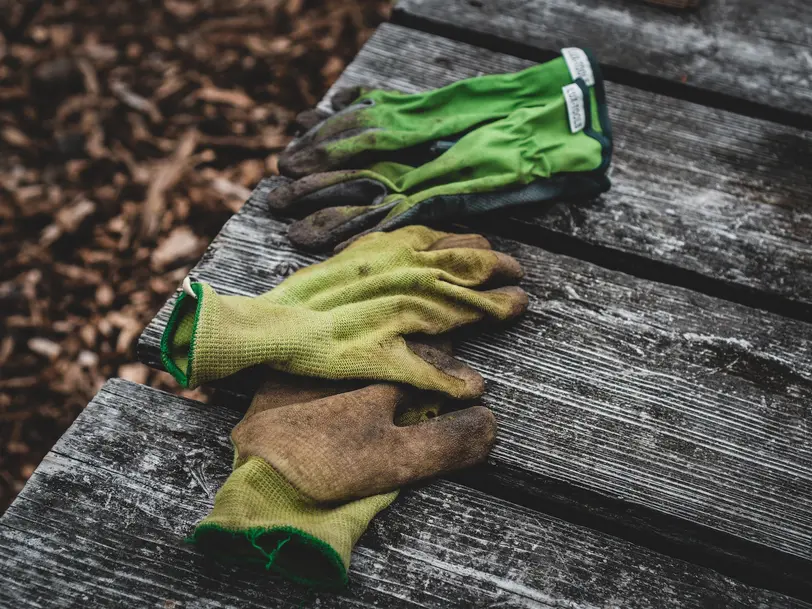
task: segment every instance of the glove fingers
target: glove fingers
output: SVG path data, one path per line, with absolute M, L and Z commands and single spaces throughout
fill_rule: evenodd
M 475 465 L 485 460 L 496 438 L 496 421 L 492 411 L 482 406 L 475 406 L 465 409 L 444 414 L 415 425 L 397 428 L 398 440 L 396 444 L 399 464 L 398 476 L 392 476 L 399 486 Z M 386 463 L 385 455 L 394 453 L 390 447 L 385 447 L 390 451 L 381 455 L 380 462 Z
M 476 290 L 440 281 L 433 291 L 431 300 L 418 298 L 412 299 L 402 307 L 409 313 L 399 325 L 399 331 L 406 336 L 416 333 L 438 334 L 488 319 L 492 321 L 505 322 L 518 317 L 527 309 L 529 302 L 526 292 L 518 286 L 509 286 L 483 291 Z M 395 379 L 401 382 L 407 382 L 421 388 L 446 391 L 437 387 L 421 384 L 421 380 Z M 463 397 L 446 390 L 448 394 L 459 398 Z
M 345 249 L 368 248 L 374 249 L 378 247 L 377 242 L 382 239 L 386 240 L 388 248 L 403 247 L 412 249 L 419 252 L 433 249 L 436 244 L 446 242 L 447 237 L 453 237 L 453 234 L 432 229 L 426 226 L 416 224 L 406 226 L 390 232 L 371 232 L 360 237 L 347 245 Z M 395 203 L 399 203 L 401 199 L 396 199 Z
M 322 122 L 350 105 L 362 94 L 363 90 L 359 85 L 353 87 L 344 87 L 336 91 L 330 100 L 331 105 L 333 112 L 329 112 L 318 108 L 313 108 L 307 109 L 297 114 L 294 120 L 294 124 L 302 133 L 311 130 Z
M 369 205 L 377 203 L 387 195 L 387 188 L 382 182 L 366 177 L 357 177 L 357 171 L 338 171 L 311 175 L 283 185 L 270 192 L 266 200 L 271 209 L 282 214 L 297 217 L 301 217 L 327 207 L 347 205 Z
M 388 360 L 393 368 L 389 374 L 398 382 L 405 383 L 421 389 L 440 392 L 457 399 L 472 399 L 481 396 L 484 391 L 484 381 L 480 374 L 458 360 L 437 350 L 415 348 L 415 344 L 401 339 L 397 345 L 391 348 L 387 354 L 381 356 L 381 360 Z
M 399 427 L 392 421 L 396 407 L 409 400 L 407 389 L 398 385 L 379 383 L 355 391 L 264 412 L 238 425 L 232 436 L 242 458 L 260 457 L 286 478 L 295 488 L 314 501 L 320 503 L 339 501 L 381 493 L 429 476 L 474 464 L 484 459 L 495 438 L 495 422 L 492 413 L 483 407 L 476 407 L 434 418 L 411 427 Z
M 345 87 L 338 89 L 331 99 L 331 105 L 334 111 L 341 111 L 350 105 L 362 95 L 366 88 L 359 86 L 353 86 L 351 87 Z
M 278 165 L 281 175 L 293 177 L 300 177 L 319 172 L 329 171 L 341 166 L 347 158 L 353 156 L 356 152 L 340 152 L 332 150 L 329 144 L 348 139 L 362 134 L 371 128 L 365 123 L 363 111 L 367 106 L 363 104 L 348 107 L 317 124 L 300 137 L 289 144 L 279 157 Z
M 432 251 L 445 249 L 464 248 L 486 250 L 492 250 L 491 243 L 484 237 L 477 234 L 448 234 L 434 243 L 427 251 Z
M 477 371 L 450 355 L 450 352 L 430 345 L 424 342 L 406 339 L 406 345 L 411 352 L 444 374 L 463 381 L 467 392 L 471 398 L 478 397 L 485 392 L 484 378 Z
M 294 245 L 310 251 L 325 251 L 331 248 L 354 235 L 374 226 L 397 203 L 393 202 L 377 205 L 326 207 L 292 224 L 289 229 L 288 234 L 290 240 Z
M 266 367 L 263 372 L 264 380 L 260 386 L 243 418 L 247 419 L 254 415 L 267 410 L 310 401 L 358 389 L 362 382 L 353 380 L 341 381 L 299 376 L 274 370 Z
M 365 382 L 361 380 L 331 380 L 314 377 L 304 377 L 274 370 L 269 367 L 264 367 L 263 372 L 264 379 L 254 396 L 250 405 L 243 418 L 245 420 L 256 414 L 272 409 L 299 403 L 305 403 L 333 395 L 354 391 L 364 386 Z M 413 351 L 418 352 L 422 349 L 434 353 L 438 352 L 450 358 L 452 351 L 452 340 L 444 335 L 436 336 L 423 335 L 414 337 L 408 343 Z M 423 420 L 420 415 L 425 411 L 435 411 L 442 405 L 439 396 L 435 396 L 433 406 L 426 407 L 426 399 L 421 398 L 420 411 L 404 412 L 397 421 L 400 426 Z M 430 355 L 423 358 L 429 359 Z
M 527 293 L 521 288 L 517 286 L 507 286 L 479 292 L 488 305 L 482 308 L 489 316 L 498 321 L 504 322 L 515 318 L 525 312 L 529 304 L 529 299 Z
M 302 133 L 310 130 L 323 121 L 333 115 L 317 108 L 312 108 L 299 113 L 294 120 L 294 124 L 297 130 L 297 133 Z
M 509 255 L 489 250 L 463 248 L 437 250 L 419 253 L 419 259 L 425 264 L 443 271 L 443 279 L 457 285 L 471 287 L 486 285 L 498 286 L 517 283 L 523 276 L 523 270 L 518 261 Z

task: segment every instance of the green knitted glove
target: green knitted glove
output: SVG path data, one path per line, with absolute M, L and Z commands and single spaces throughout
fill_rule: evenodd
M 343 503 L 317 503 L 305 490 L 315 490 L 306 479 L 295 485 L 264 458 L 254 454 L 253 448 L 260 444 L 272 452 L 275 443 L 263 434 L 268 431 L 268 417 L 308 420 L 335 425 L 339 420 L 323 418 L 324 406 L 334 399 L 362 392 L 374 402 L 367 405 L 385 410 L 388 404 L 375 402 L 376 385 L 345 394 L 350 387 L 341 383 L 271 373 L 271 378 L 258 392 L 243 420 L 231 436 L 236 450 L 234 470 L 216 496 L 213 510 L 195 529 L 193 540 L 210 553 L 220 557 L 257 562 L 289 579 L 311 586 L 336 587 L 346 583 L 352 548 L 375 515 L 389 505 L 397 495 L 397 490 Z M 429 425 L 440 419 L 438 395 L 421 394 L 422 403 L 399 415 L 397 425 L 413 425 L 422 421 Z M 321 474 L 306 452 L 303 467 L 317 476 Z M 354 433 L 351 424 L 342 422 L 334 427 L 339 434 Z M 355 470 L 373 467 L 377 464 L 358 461 Z M 489 436 L 483 458 L 492 440 L 492 426 L 485 430 Z M 381 386 L 385 395 L 394 391 Z
M 250 366 L 265 363 L 275 369 L 296 374 L 331 379 L 357 378 L 405 383 L 423 389 L 436 390 L 458 398 L 477 397 L 485 387 L 480 375 L 447 355 L 430 347 L 407 344 L 406 337 L 417 334 L 436 335 L 482 320 L 508 320 L 522 313 L 528 304 L 526 292 L 515 286 L 523 271 L 515 259 L 489 249 L 488 241 L 476 235 L 451 235 L 416 225 L 393 232 L 369 234 L 329 260 L 298 271 L 269 292 L 258 297 L 220 296 L 208 284 L 191 284 L 192 295 L 181 293 L 172 312 L 161 343 L 163 364 L 183 386 L 191 387 L 226 376 Z
M 580 78 L 589 87 L 595 86 L 595 106 L 603 104 L 603 87 L 597 64 L 586 51 L 576 48 L 562 49 L 562 57 L 516 73 L 482 76 L 459 81 L 439 89 L 413 94 L 356 88 L 342 90 L 331 100 L 338 113 L 327 117 L 310 111 L 298 121 L 308 126 L 318 118 L 324 119 L 289 145 L 278 160 L 281 174 L 295 177 L 345 167 L 367 166 L 370 158 L 380 159 L 382 154 L 399 158 L 401 153 L 406 153 L 406 158 L 423 157 L 418 164 L 432 154 L 435 140 L 453 140 L 475 127 L 503 118 L 520 108 L 545 106 L 550 103 L 558 103 L 562 88 Z M 418 150 L 423 143 L 425 150 Z
M 568 101 L 562 90 L 544 106 L 519 108 L 505 118 L 484 125 L 467 134 L 438 158 L 416 167 L 383 161 L 363 170 L 344 170 L 315 174 L 281 186 L 268 194 L 268 204 L 275 211 L 296 216 L 312 214 L 290 226 L 289 237 L 293 243 L 305 249 L 320 250 L 334 246 L 360 233 L 394 229 L 408 224 L 429 223 L 446 218 L 460 219 L 466 216 L 529 203 L 592 198 L 609 189 L 609 181 L 605 174 L 611 149 L 605 122 L 601 123 L 597 108 L 589 106 L 589 89 L 580 80 L 568 90 L 576 98 Z M 577 131 L 572 129 L 572 108 L 581 113 Z

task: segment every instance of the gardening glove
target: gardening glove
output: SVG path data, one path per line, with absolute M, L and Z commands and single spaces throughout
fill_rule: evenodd
M 491 250 L 488 241 L 477 235 L 453 235 L 418 226 L 412 226 L 390 233 L 376 233 L 366 236 L 332 258 L 294 273 L 272 291 L 257 297 L 219 295 L 205 283 L 188 284 L 176 302 L 161 341 L 162 362 L 181 384 L 191 388 L 263 362 L 275 369 L 296 374 L 331 379 L 355 378 L 404 383 L 418 388 L 439 391 L 460 399 L 479 396 L 485 387 L 481 375 L 435 348 L 407 343 L 406 337 L 416 334 L 438 335 L 481 320 L 508 320 L 521 314 L 529 303 L 525 291 L 514 285 L 522 275 L 522 269 L 514 258 Z
M 267 202 L 272 210 L 288 215 L 310 215 L 292 224 L 288 234 L 293 244 L 306 249 L 321 250 L 335 246 L 357 235 L 372 231 L 388 231 L 408 224 L 432 223 L 445 218 L 459 219 L 469 215 L 531 203 L 593 198 L 610 187 L 606 173 L 611 147 L 605 123 L 601 123 L 597 110 L 590 106 L 588 88 L 579 80 L 545 106 L 520 108 L 505 118 L 485 125 L 465 135 L 441 156 L 420 166 L 414 167 L 383 161 L 363 170 L 343 170 L 315 174 L 283 185 L 268 194 Z M 577 129 L 573 129 L 573 109 L 579 113 Z
M 297 117 L 297 122 L 310 130 L 290 144 L 279 158 L 280 174 L 295 177 L 346 167 L 366 167 L 372 157 L 379 161 L 382 154 L 396 157 L 404 153 L 409 157 L 433 154 L 445 147 L 432 144 L 440 140 L 454 140 L 475 127 L 504 118 L 519 108 L 544 106 L 558 102 L 562 88 L 580 78 L 591 89 L 595 107 L 603 104 L 603 85 L 598 65 L 590 54 L 579 48 L 562 49 L 562 57 L 515 73 L 481 76 L 459 81 L 438 89 L 412 94 L 355 87 L 341 90 L 330 100 L 336 113 L 329 116 L 320 111 L 307 111 Z
M 346 583 L 351 550 L 374 516 L 398 496 L 393 486 L 483 460 L 493 442 L 495 426 L 491 412 L 481 407 L 439 416 L 439 395 L 383 384 L 343 393 L 341 383 L 310 379 L 273 373 L 274 378 L 259 390 L 243 420 L 231 434 L 235 450 L 235 469 L 216 496 L 213 511 L 195 528 L 194 540 L 218 553 L 258 561 L 290 579 L 313 586 L 338 586 Z M 317 497 L 343 497 L 363 494 L 364 498 L 347 502 L 318 503 Z M 401 467 L 413 474 L 405 475 L 396 468 Z M 377 488 L 390 492 L 371 494 Z M 399 414 L 393 423 L 395 408 Z

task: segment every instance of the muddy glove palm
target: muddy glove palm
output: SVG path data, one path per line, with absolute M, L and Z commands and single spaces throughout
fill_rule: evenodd
M 569 90 L 574 97 L 569 99 L 560 89 L 557 98 L 543 106 L 518 109 L 507 117 L 480 127 L 464 136 L 442 155 L 422 165 L 415 167 L 384 161 L 364 170 L 344 170 L 315 174 L 281 186 L 267 195 L 271 210 L 294 216 L 310 215 L 290 226 L 289 237 L 294 244 L 307 249 L 320 250 L 332 247 L 360 233 L 372 230 L 391 230 L 408 224 L 431 223 L 444 218 L 461 218 L 466 216 L 528 203 L 548 202 L 563 199 L 589 199 L 607 190 L 610 184 L 605 174 L 611 147 L 605 127 L 591 106 L 588 88 L 580 81 Z M 572 120 L 580 121 L 574 131 Z M 572 110 L 581 113 L 574 119 Z
M 484 386 L 480 375 L 436 349 L 407 344 L 406 337 L 416 334 L 438 335 L 484 319 L 507 320 L 520 314 L 527 307 L 527 295 L 514 284 L 523 273 L 516 259 L 488 249 L 488 242 L 477 235 L 451 235 L 414 225 L 391 233 L 369 234 L 329 260 L 298 271 L 269 292 L 258 297 L 220 296 L 208 284 L 192 283 L 193 298 L 186 293 L 179 296 L 162 338 L 162 362 L 182 385 L 192 387 L 262 363 L 284 372 L 330 379 L 358 378 L 404 383 L 462 398 L 479 396 Z
M 246 416 L 232 433 L 235 455 L 235 469 L 216 496 L 213 511 L 195 529 L 195 540 L 219 554 L 237 555 L 257 561 L 291 579 L 310 585 L 329 586 L 346 584 L 351 550 L 374 516 L 396 498 L 396 486 L 484 460 L 493 440 L 496 426 L 489 410 L 479 407 L 439 416 L 438 395 L 382 384 L 351 391 L 337 383 L 278 374 L 258 391 Z M 362 498 L 340 503 L 349 496 Z
M 389 91 L 354 88 L 341 90 L 331 100 L 336 113 L 330 116 L 310 110 L 298 120 L 305 126 L 315 124 L 303 135 L 292 142 L 279 158 L 279 169 L 283 175 L 297 177 L 344 167 L 368 166 L 370 158 L 416 152 L 420 155 L 419 146 L 441 140 L 453 140 L 477 126 L 504 118 L 519 108 L 544 106 L 557 102 L 563 87 L 581 78 L 588 87 L 595 87 L 596 102 L 603 102 L 603 87 L 598 66 L 588 53 L 578 48 L 562 49 L 562 57 L 515 73 L 480 76 L 459 81 L 438 89 L 411 94 Z M 430 144 L 424 152 L 432 150 Z

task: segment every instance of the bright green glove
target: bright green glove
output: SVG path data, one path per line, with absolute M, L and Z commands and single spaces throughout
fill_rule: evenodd
M 452 235 L 413 225 L 395 232 L 370 234 L 327 261 L 298 271 L 269 292 L 258 297 L 220 296 L 207 284 L 195 283 L 178 298 L 161 341 L 162 362 L 181 384 L 191 387 L 229 375 L 247 367 L 263 363 L 283 372 L 329 379 L 354 378 L 398 382 L 460 398 L 476 397 L 484 390 L 481 375 L 437 350 L 407 344 L 406 337 L 417 334 L 437 335 L 484 319 L 507 320 L 523 312 L 528 302 L 526 293 L 514 285 L 523 274 L 519 263 L 511 257 L 490 250 L 486 239 L 475 235 Z
M 234 470 L 216 496 L 213 511 L 196 526 L 193 540 L 210 553 L 222 558 L 257 562 L 289 579 L 312 586 L 335 587 L 346 583 L 352 548 L 375 515 L 389 505 L 397 495 L 397 490 L 379 494 L 365 494 L 364 498 L 345 502 L 318 502 L 312 498 L 324 490 L 326 472 L 319 467 L 318 459 L 328 457 L 318 452 L 300 454 L 295 465 L 307 475 L 303 478 L 284 474 L 274 463 L 284 466 L 291 446 L 279 446 L 273 435 L 279 424 L 287 428 L 285 421 L 297 421 L 315 428 L 298 439 L 310 446 L 329 435 L 331 425 L 338 436 L 375 441 L 366 432 L 371 430 L 362 411 L 390 420 L 383 427 L 392 433 L 418 437 L 425 426 L 429 437 L 436 424 L 451 415 L 438 416 L 440 403 L 437 394 L 409 391 L 389 385 L 374 385 L 354 390 L 339 383 L 273 373 L 257 394 L 243 420 L 232 433 L 235 455 Z M 387 447 L 380 445 L 378 459 L 365 459 L 349 450 L 328 452 L 350 466 L 351 473 L 342 478 L 360 482 L 372 478 L 390 480 L 387 490 L 404 480 L 387 472 Z M 454 433 L 465 447 L 470 443 L 482 445 L 475 461 L 483 460 L 493 440 L 493 416 L 481 407 L 462 412 L 486 422 L 478 435 L 469 425 L 457 425 L 461 429 Z M 362 409 L 351 408 L 348 421 L 331 416 L 334 403 L 352 403 L 354 394 L 360 397 Z M 399 415 L 396 427 L 391 420 L 391 398 L 404 401 L 408 410 Z M 420 457 L 411 466 L 425 470 Z M 431 453 L 420 456 L 431 461 Z M 407 429 L 399 426 L 421 424 Z
M 342 90 L 332 99 L 339 112 L 326 118 L 311 111 L 299 123 L 312 124 L 315 118 L 325 118 L 288 146 L 279 159 L 279 169 L 283 175 L 297 177 L 344 167 L 367 167 L 371 158 L 379 161 L 384 153 L 392 160 L 405 160 L 394 153 L 415 153 L 416 146 L 446 139 L 453 140 L 475 127 L 503 118 L 520 108 L 544 106 L 558 101 L 562 88 L 581 78 L 588 87 L 595 87 L 594 106 L 603 105 L 603 86 L 598 66 L 589 53 L 577 48 L 562 49 L 562 57 L 515 73 L 482 76 L 459 81 L 442 88 L 414 94 L 356 88 Z M 417 164 L 425 161 L 429 150 L 417 151 Z
M 296 216 L 311 214 L 290 226 L 289 237 L 294 244 L 305 249 L 324 250 L 366 231 L 390 230 L 409 224 L 423 223 L 430 224 L 444 218 L 460 219 L 466 216 L 523 204 L 592 198 L 610 188 L 606 173 L 611 147 L 605 123 L 601 123 L 599 109 L 591 106 L 589 89 L 580 81 L 564 90 L 576 96 L 568 100 L 562 90 L 544 106 L 520 108 L 505 118 L 486 124 L 465 135 L 444 154 L 418 168 L 384 161 L 364 170 L 344 170 L 315 174 L 281 186 L 268 195 L 268 204 L 273 210 Z M 572 129 L 572 120 L 580 121 L 577 130 Z M 574 110 L 582 113 L 575 120 L 570 111 Z

